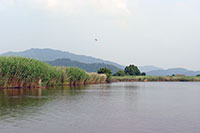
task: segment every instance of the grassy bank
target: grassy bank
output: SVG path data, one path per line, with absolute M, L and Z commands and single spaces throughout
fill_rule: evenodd
M 133 81 L 138 82 L 146 82 L 167 81 L 171 82 L 175 81 L 184 82 L 196 82 L 194 81 L 198 82 L 200 81 L 200 77 L 183 76 L 182 76 L 113 76 L 112 78 L 112 82 L 135 82 Z
M 33 59 L 18 57 L 0 57 L 0 88 L 30 88 L 47 87 L 59 85 L 72 85 L 98 83 L 102 83 L 106 81 L 106 76 L 104 75 L 99 75 L 94 73 L 90 74 L 78 68 L 70 67 L 72 68 L 58 67 L 54 67 L 42 62 Z

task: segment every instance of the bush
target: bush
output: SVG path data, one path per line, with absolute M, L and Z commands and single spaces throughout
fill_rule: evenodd
M 118 72 L 113 75 L 114 76 L 125 76 L 125 72 L 123 70 L 119 70 Z
M 143 72 L 142 71 L 141 76 L 146 76 L 146 74 L 147 73 Z
M 200 73 L 199 75 L 195 75 L 198 77 L 200 77 Z
M 125 72 L 126 75 L 132 75 L 130 76 L 137 75 L 141 75 L 141 73 L 137 66 L 131 65 L 130 65 L 126 67 L 124 72 Z
M 109 82 L 111 81 L 112 73 L 112 71 L 110 69 L 106 68 L 100 68 L 100 70 L 98 70 L 98 74 L 106 74 L 107 78 L 106 81 Z

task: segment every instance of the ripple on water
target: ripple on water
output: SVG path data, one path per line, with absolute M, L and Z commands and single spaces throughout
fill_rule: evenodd
M 100 85 L 93 85 L 86 87 L 69 89 L 71 88 L 59 88 L 25 91 L 11 91 L 0 93 L 0 133 L 21 133 L 25 132 L 36 133 L 42 133 L 44 132 L 53 133 L 57 132 L 62 133 L 68 132 L 79 133 L 81 132 L 86 133 L 122 133 L 120 132 L 131 133 L 135 132 L 138 133 L 188 133 L 190 132 L 195 133 L 200 133 L 200 108 L 199 104 L 200 98 L 199 96 L 200 92 L 200 83 L 139 83 L 136 82 L 132 83 L 119 83 Z

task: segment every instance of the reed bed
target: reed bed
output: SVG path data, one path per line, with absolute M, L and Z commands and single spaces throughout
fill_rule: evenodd
M 72 67 L 68 68 L 62 67 L 54 67 L 47 64 L 34 59 L 19 57 L 0 57 L 0 88 L 33 88 L 46 87 L 50 87 L 58 85 L 73 85 L 86 84 L 97 83 L 101 83 L 105 82 L 105 75 L 91 74 L 84 71 L 78 68 Z
M 66 74 L 68 78 L 68 80 L 70 84 L 70 85 L 74 85 L 85 84 L 85 82 L 89 79 L 89 75 L 84 71 L 81 69 L 74 67 L 68 67 L 70 68 L 66 68 Z
M 32 88 L 39 87 L 43 85 L 50 86 L 54 84 L 56 84 L 60 82 L 61 74 L 60 76 L 61 71 L 58 69 L 47 64 L 33 59 L 18 57 L 0 57 L 0 84 L 1 88 L 12 88 L 10 87 L 19 88 L 25 87 L 28 88 Z
M 107 78 L 108 77 L 104 74 L 90 73 L 88 73 L 89 77 L 89 78 L 86 82 L 86 84 L 94 84 L 105 83 Z

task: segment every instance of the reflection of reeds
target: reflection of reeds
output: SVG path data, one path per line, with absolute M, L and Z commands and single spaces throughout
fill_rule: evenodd
M 106 76 L 105 75 L 101 75 L 94 73 L 87 73 L 84 71 L 78 68 L 72 67 L 68 68 L 62 67 L 54 67 L 42 62 L 33 59 L 18 57 L 0 57 L 0 88 L 32 88 L 47 87 L 51 87 L 51 86 L 68 84 L 73 85 L 87 84 L 104 83 L 106 78 Z

